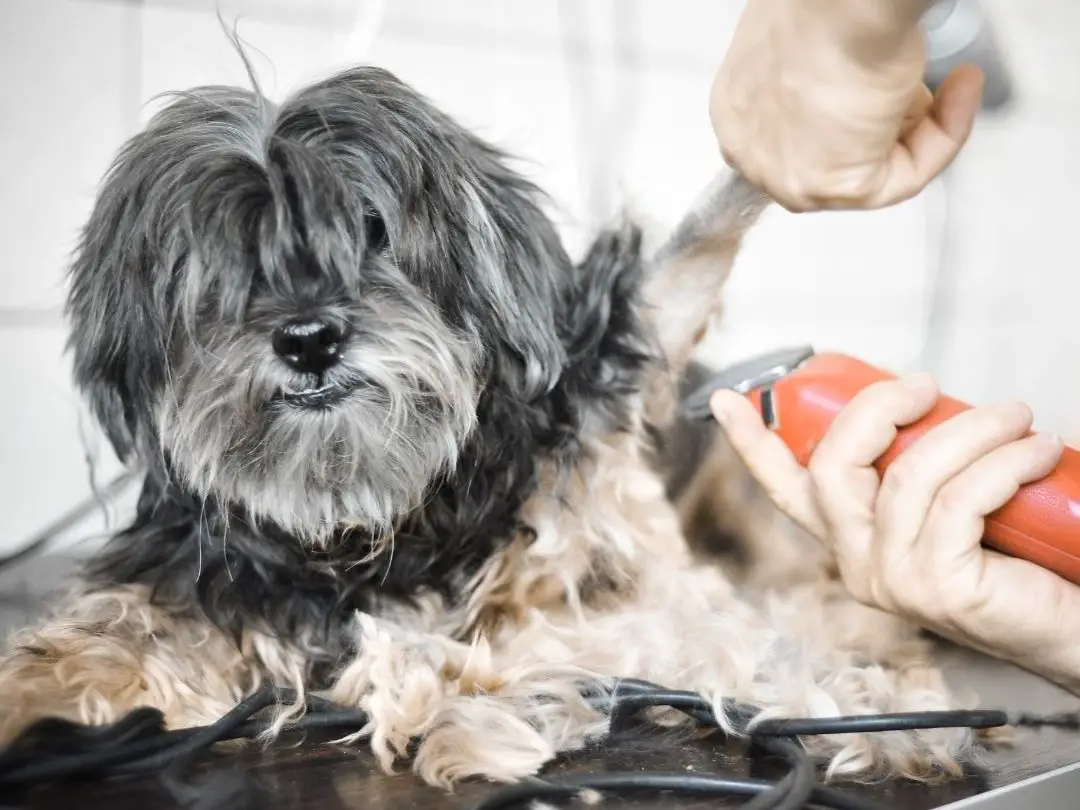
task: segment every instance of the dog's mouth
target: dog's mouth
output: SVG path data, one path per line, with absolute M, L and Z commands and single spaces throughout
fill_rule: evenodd
M 281 388 L 272 398 L 270 404 L 303 409 L 326 409 L 338 404 L 348 398 L 360 385 L 360 380 L 345 380 L 341 381 L 324 382 L 315 386 L 304 388 Z

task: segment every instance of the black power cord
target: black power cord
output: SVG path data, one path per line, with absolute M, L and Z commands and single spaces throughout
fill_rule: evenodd
M 914 730 L 951 727 L 983 729 L 1009 725 L 1080 730 L 1080 714 L 1013 715 L 997 710 L 922 712 L 839 717 L 767 719 L 754 723 L 755 709 L 730 703 L 721 704 L 725 722 L 721 725 L 712 705 L 701 694 L 665 689 L 645 681 L 625 679 L 610 693 L 588 695 L 590 702 L 610 715 L 611 734 L 625 729 L 643 710 L 655 708 L 679 710 L 703 728 L 722 732 L 725 725 L 748 739 L 759 749 L 785 760 L 790 770 L 780 781 L 729 779 L 713 775 L 685 773 L 610 773 L 531 779 L 491 792 L 473 810 L 519 810 L 529 801 L 570 799 L 589 791 L 620 795 L 662 791 L 680 795 L 750 797 L 743 810 L 798 810 L 802 808 L 832 808 L 836 810 L 882 810 L 878 804 L 818 785 L 815 765 L 796 739 L 801 736 Z M 155 774 L 177 781 L 196 758 L 221 741 L 256 737 L 269 727 L 264 711 L 274 706 L 294 704 L 298 697 L 294 690 L 265 687 L 252 694 L 212 725 L 167 731 L 160 710 L 139 707 L 111 725 L 89 726 L 53 718 L 41 720 L 25 730 L 0 755 L 0 789 L 7 793 L 57 781 Z M 366 714 L 308 695 L 305 714 L 284 727 L 290 731 L 335 728 L 353 732 L 367 724 Z

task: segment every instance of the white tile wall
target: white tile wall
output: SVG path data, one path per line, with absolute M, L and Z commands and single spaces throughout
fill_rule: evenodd
M 218 13 L 246 42 L 265 90 L 278 97 L 311 78 L 356 60 L 383 63 L 490 139 L 520 155 L 524 169 L 553 194 L 571 247 L 580 250 L 590 222 L 621 201 L 662 226 L 673 222 L 719 164 L 706 111 L 708 85 L 743 4 L 696 0 L 291 0 L 1 0 L 0 10 L 0 237 L 8 250 L 0 272 L 0 531 L 0 555 L 89 491 L 77 407 L 61 351 L 65 331 L 58 320 L 66 259 L 97 182 L 116 146 L 154 110 L 156 93 L 208 82 L 247 83 L 242 64 L 223 35 Z M 727 290 L 728 314 L 705 354 L 718 362 L 794 341 L 847 350 L 901 370 L 929 363 L 955 393 L 975 401 L 1020 395 L 1035 405 L 1042 425 L 1080 436 L 1080 330 L 1074 329 L 1071 303 L 1080 299 L 1080 275 L 1074 257 L 1072 193 L 1080 184 L 1076 146 L 1080 132 L 1080 6 L 1073 0 L 987 0 L 1016 74 L 1020 101 L 1013 113 L 982 121 L 971 144 L 948 178 L 917 199 L 884 212 L 797 217 L 772 211 L 753 235 Z M 923 358 L 928 293 L 940 257 L 948 319 L 931 358 Z M 94 436 L 102 475 L 116 468 Z M 618 36 L 637 33 L 628 50 Z
M 69 370 L 62 351 L 66 333 L 56 312 L 63 300 L 63 271 L 78 230 L 89 209 L 96 184 L 127 129 L 128 101 L 138 69 L 130 48 L 135 13 L 130 5 L 59 0 L 5 0 L 0 9 L 0 75 L 4 76 L 0 99 L 0 236 L 6 249 L 0 271 L 0 332 L 0 522 L 0 553 L 16 546 L 56 514 L 83 498 L 91 489 L 77 401 L 69 384 Z M 96 441 L 92 429 L 88 431 L 101 476 L 110 474 L 110 456 Z
M 69 383 L 69 367 L 63 355 L 66 330 L 54 325 L 5 327 L 0 342 L 0 372 L 3 380 L 2 419 L 3 430 L 0 434 L 0 490 L 3 500 L 0 542 L 0 555 L 13 548 L 91 493 L 91 474 L 100 485 L 108 482 L 120 469 L 106 444 L 85 414 Z
M 924 337 L 926 314 L 925 287 L 935 248 L 928 222 L 933 207 L 932 187 L 920 198 L 886 210 L 863 214 L 839 213 L 797 217 L 779 209 L 771 210 L 751 235 L 725 292 L 726 315 L 706 348 L 706 357 L 727 361 L 762 351 L 764 347 L 809 343 L 822 350 L 828 349 L 852 352 L 869 361 L 900 371 L 918 367 Z
M 140 100 L 146 102 L 139 111 L 142 122 L 162 103 L 161 94 L 198 85 L 217 84 L 250 85 L 244 65 L 215 13 L 207 11 L 203 2 L 170 0 L 149 0 L 141 13 L 142 41 Z M 275 17 L 245 15 L 236 20 L 236 30 L 254 67 L 263 92 L 274 98 L 281 98 L 298 86 L 317 78 L 336 66 L 335 49 L 345 32 L 342 28 L 280 20 Z
M 0 73 L 3 77 L 0 97 L 0 219 L 6 250 L 0 281 L 0 306 L 7 308 L 51 308 L 63 301 L 62 272 L 75 235 L 89 208 L 96 183 L 126 131 L 125 94 L 130 95 L 139 64 L 132 62 L 129 41 L 134 10 L 127 5 L 66 0 L 5 0 L 0 9 Z
M 1035 105 L 1016 121 L 988 122 L 977 131 L 949 181 L 950 243 L 946 259 L 953 272 L 949 328 L 940 370 L 963 396 L 982 401 L 1022 398 L 1035 405 L 1039 424 L 1080 439 L 1080 331 L 1077 327 L 1077 305 L 1080 301 L 1080 265 L 1076 244 L 1076 218 L 1070 201 L 1080 184 L 1080 157 L 1077 153 L 1080 109 Z

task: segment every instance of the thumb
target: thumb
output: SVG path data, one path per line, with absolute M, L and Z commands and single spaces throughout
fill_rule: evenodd
M 913 126 L 907 124 L 900 140 L 893 148 L 888 161 L 886 179 L 875 202 L 878 207 L 891 205 L 915 196 L 950 165 L 971 134 L 981 102 L 984 78 L 980 69 L 972 65 L 960 65 L 942 83 L 928 113 Z
M 775 505 L 789 517 L 823 542 L 827 536 L 824 523 L 817 509 L 810 477 L 780 437 L 766 427 L 760 414 L 745 397 L 732 391 L 722 390 L 713 395 L 710 404 L 713 414 L 731 444 L 748 468 L 751 474 L 762 486 Z

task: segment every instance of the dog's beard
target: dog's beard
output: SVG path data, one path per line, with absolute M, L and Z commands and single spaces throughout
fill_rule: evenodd
M 321 310 L 323 315 L 348 325 L 349 335 L 337 364 L 319 375 L 293 372 L 272 352 L 269 325 L 281 318 L 254 318 L 238 328 L 211 327 L 182 342 L 160 405 L 161 443 L 175 469 L 199 495 L 242 505 L 251 518 L 271 521 L 308 542 L 319 543 L 340 527 L 361 527 L 377 537 L 391 530 L 395 518 L 416 507 L 434 482 L 453 468 L 477 418 L 479 339 L 448 326 L 428 301 L 404 295 L 366 295 L 361 303 Z

